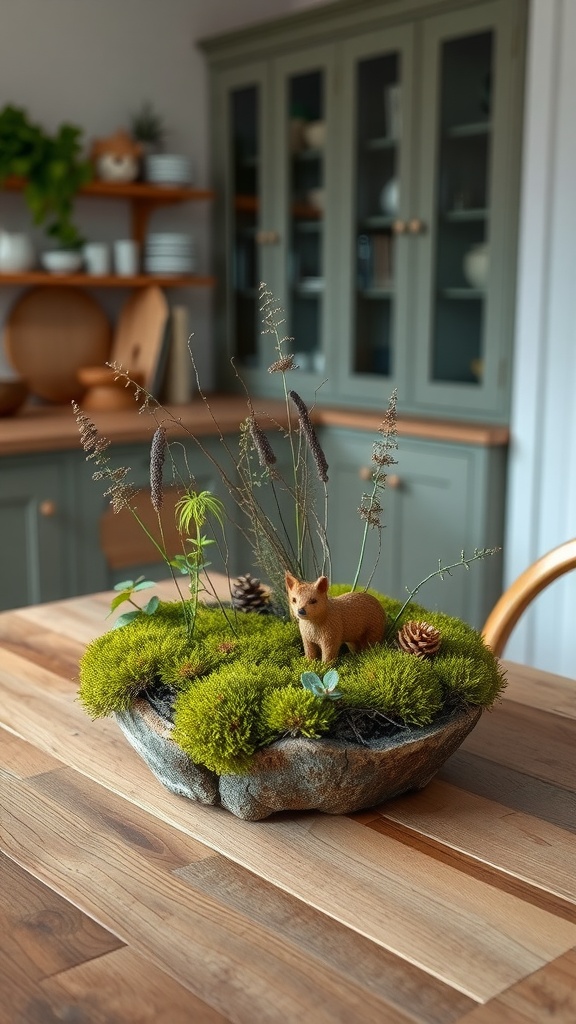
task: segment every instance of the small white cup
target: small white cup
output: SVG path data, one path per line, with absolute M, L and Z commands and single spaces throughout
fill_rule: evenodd
M 120 276 L 133 276 L 139 273 L 139 252 L 138 243 L 130 238 L 113 242 L 114 260 L 114 266 L 116 274 Z
M 98 243 L 94 242 L 85 244 L 83 248 L 83 254 L 85 270 L 88 275 L 99 276 L 108 275 L 110 272 L 110 251 L 107 243 Z

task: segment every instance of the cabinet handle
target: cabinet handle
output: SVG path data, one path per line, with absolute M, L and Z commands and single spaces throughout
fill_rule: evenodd
M 56 503 L 52 500 L 47 499 L 40 502 L 39 507 L 39 512 L 41 516 L 46 517 L 52 517 L 56 514 L 57 510 Z
M 393 233 L 398 234 L 403 234 L 407 231 L 407 226 L 405 221 L 398 219 L 392 223 L 392 229 Z
M 408 223 L 408 232 L 414 235 L 423 234 L 425 230 L 425 225 L 423 221 L 418 218 L 411 218 Z
M 257 245 L 264 245 L 277 244 L 280 239 L 279 233 L 275 231 L 257 231 L 255 238 Z

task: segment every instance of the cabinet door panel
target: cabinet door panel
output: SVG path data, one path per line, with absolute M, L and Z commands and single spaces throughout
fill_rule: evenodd
M 270 139 L 269 84 L 269 69 L 266 61 L 247 65 L 221 74 L 214 102 L 214 118 L 219 130 L 214 133 L 216 184 L 222 200 L 216 211 L 215 251 L 219 299 L 215 305 L 216 327 L 229 340 L 221 373 L 228 384 L 238 384 L 227 360 L 234 358 L 242 372 L 255 373 L 261 362 L 260 347 L 261 325 L 258 290 L 259 282 L 266 279 L 273 288 L 277 283 L 271 279 L 267 248 L 264 242 L 273 220 L 271 173 L 272 144 Z
M 275 211 L 278 242 L 275 246 L 274 257 L 280 287 L 277 296 L 286 313 L 285 332 L 294 338 L 292 351 L 297 353 L 297 363 L 308 378 L 307 387 L 322 379 L 325 370 L 328 339 L 332 336 L 331 305 L 334 298 L 329 282 L 333 280 L 334 223 L 337 177 L 335 142 L 338 112 L 335 102 L 335 50 L 333 46 L 299 50 L 274 62 L 275 180 L 277 190 Z
M 0 608 L 6 609 L 69 596 L 69 569 L 74 556 L 71 510 L 68 504 L 64 463 L 44 465 L 37 459 L 17 464 L 3 464 L 0 470 L 0 562 L 2 566 L 2 584 L 0 590 Z
M 343 76 L 348 88 L 341 90 L 341 133 L 349 141 L 341 151 L 340 225 L 342 238 L 352 229 L 350 244 L 340 246 L 338 305 L 340 328 L 349 342 L 330 366 L 340 391 L 356 397 L 370 396 L 380 402 L 396 385 L 404 401 L 409 340 L 410 288 L 409 260 L 411 249 L 407 226 L 413 211 L 414 166 L 413 153 L 413 91 L 414 31 L 412 25 L 378 32 L 349 41 L 341 49 Z
M 382 493 L 382 549 L 371 583 L 376 589 L 402 600 L 427 576 L 438 568 L 438 560 L 447 565 L 458 561 L 463 549 L 468 557 L 477 548 L 499 545 L 502 534 L 501 520 L 503 471 L 501 453 L 492 454 L 481 448 L 407 439 L 400 439 L 397 464 L 390 469 L 391 484 Z M 323 440 L 329 463 L 330 491 L 330 535 L 334 581 L 348 583 L 353 580 L 358 564 L 363 526 L 358 511 L 363 492 L 369 492 L 370 457 L 373 437 L 362 432 L 331 430 Z M 498 591 L 502 563 L 488 559 L 472 566 L 469 572 L 460 566 L 442 580 L 437 578 L 426 584 L 414 599 L 419 603 L 464 618 L 479 629 Z M 369 529 L 359 585 L 366 586 L 378 555 L 379 539 L 377 529 Z M 493 507 L 484 499 L 491 486 L 494 497 Z
M 414 241 L 417 290 L 415 338 L 417 343 L 413 398 L 416 406 L 430 412 L 443 407 L 466 416 L 506 417 L 513 307 L 513 269 L 509 256 L 509 241 L 516 231 L 517 196 L 513 191 L 516 180 L 513 153 L 518 128 L 513 115 L 513 67 L 520 58 L 511 20 L 500 3 L 485 3 L 476 8 L 428 19 L 422 25 L 423 63 L 420 104 L 423 112 L 421 162 L 428 172 L 419 179 L 418 214 L 426 228 Z

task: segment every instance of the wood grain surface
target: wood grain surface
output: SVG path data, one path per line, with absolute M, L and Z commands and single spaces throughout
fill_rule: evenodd
M 576 683 L 510 664 L 508 691 L 426 789 L 353 816 L 286 813 L 258 823 L 243 822 L 222 809 L 201 806 L 163 790 L 111 720 L 90 721 L 76 699 L 77 664 L 85 643 L 108 627 L 109 593 L 0 614 L 0 964 L 0 1023 L 108 1022 L 323 1022 L 403 1024 L 573 1024 L 576 1019 L 576 792 L 574 761 Z M 173 584 L 160 584 L 157 592 L 173 597 Z

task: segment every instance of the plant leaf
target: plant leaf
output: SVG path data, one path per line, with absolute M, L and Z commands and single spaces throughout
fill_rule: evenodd
M 123 626 L 134 619 L 141 613 L 138 609 L 133 611 L 127 612 L 120 615 L 113 625 L 111 629 L 115 629 Z
M 333 690 L 337 685 L 339 678 L 339 673 L 335 669 L 331 669 L 324 675 L 323 680 L 324 688 L 328 690 Z
M 150 588 L 156 586 L 156 584 L 154 581 L 144 580 L 135 584 L 133 588 L 134 592 L 139 591 Z
M 159 600 L 158 596 L 154 595 L 141 610 L 148 615 L 152 615 L 157 609 L 159 604 Z
M 133 580 L 128 580 L 123 582 L 116 584 L 113 589 L 117 591 L 132 590 L 135 585 Z
M 112 599 L 110 607 L 110 614 L 121 604 L 130 599 L 131 591 L 124 591 L 117 595 Z
M 300 679 L 302 685 L 313 692 L 317 692 L 317 688 L 323 689 L 321 679 L 315 672 L 307 671 L 301 674 Z

